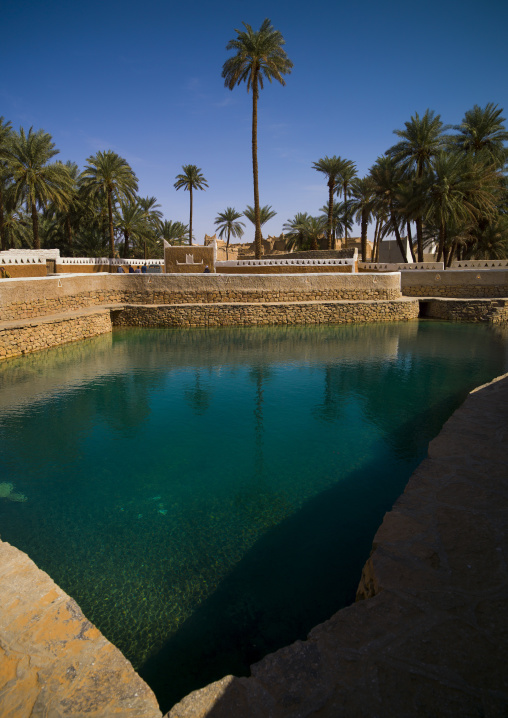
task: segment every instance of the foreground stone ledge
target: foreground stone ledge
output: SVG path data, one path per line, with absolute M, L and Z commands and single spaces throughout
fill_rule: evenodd
M 1 596 L 0 627 L 0 715 L 4 718 L 61 718 L 65 716 L 95 718 L 156 718 L 161 715 L 155 697 L 149 688 L 135 672 L 127 659 L 85 618 L 76 602 L 66 594 L 22 552 L 5 542 L 0 542 L 0 574 Z
M 506 452 L 508 441 L 508 374 L 472 392 L 429 447 L 429 457 L 420 465 L 375 536 L 372 553 L 364 568 L 355 604 L 338 612 L 328 621 L 314 628 L 306 639 L 268 656 L 253 666 L 251 678 L 227 677 L 186 697 L 167 714 L 171 718 L 344 718 L 475 717 L 506 718 L 508 712 L 508 464 Z

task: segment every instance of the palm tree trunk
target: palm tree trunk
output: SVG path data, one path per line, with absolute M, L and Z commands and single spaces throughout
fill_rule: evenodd
M 124 251 L 123 255 L 125 259 L 129 257 L 129 232 L 126 230 L 124 230 Z
M 440 262 L 443 255 L 444 247 L 445 234 L 444 225 L 441 225 L 439 231 L 439 236 L 438 255 L 436 261 Z
M 33 231 L 33 243 L 34 249 L 40 249 L 40 242 L 38 228 L 38 216 L 36 208 L 35 202 L 32 198 L 31 203 L 31 212 Z
M 190 196 L 190 209 L 189 230 L 189 245 L 192 245 L 192 225 L 193 205 L 192 186 L 191 184 L 189 188 Z
M 230 238 L 230 229 L 228 226 L 228 232 L 226 250 L 226 261 L 228 261 L 228 253 Z
M 252 154 L 253 170 L 254 192 L 255 246 L 255 255 L 256 259 L 261 259 L 262 241 L 260 215 L 258 180 L 257 138 L 257 120 L 258 84 L 258 74 L 256 70 L 254 76 L 252 85 L 253 91 L 253 103 L 252 126 Z
M 390 208 L 391 214 L 391 218 L 392 226 L 394 230 L 396 237 L 397 243 L 403 259 L 403 263 L 407 263 L 407 255 L 403 244 L 400 235 L 399 229 L 396 221 L 395 214 L 392 208 Z
M 65 222 L 66 228 L 67 238 L 69 249 L 71 256 L 73 256 L 72 245 L 72 231 L 69 214 L 68 216 L 67 214 Z
M 416 223 L 417 245 L 418 262 L 424 262 L 423 249 L 423 225 L 422 216 L 415 219 Z
M 409 239 L 409 244 L 413 262 L 416 262 L 415 254 L 414 251 L 412 238 L 410 221 L 409 220 L 406 222 L 408 241 Z
M 379 233 L 380 225 L 381 221 L 379 216 L 377 216 L 374 237 L 372 253 L 371 257 L 371 261 L 375 263 L 378 261 L 379 253 Z
M 108 212 L 109 228 L 110 250 L 110 258 L 114 258 L 114 233 L 113 222 L 112 205 L 112 201 L 111 192 L 109 189 L 107 194 L 108 206 Z
M 333 212 L 333 200 L 334 184 L 331 176 L 328 183 L 329 191 L 329 205 L 328 214 L 327 237 L 328 249 L 330 250 L 336 247 L 332 247 L 332 234 Z
M 2 251 L 8 251 L 7 241 L 7 237 L 5 229 L 4 221 L 3 200 L 3 192 L 0 186 L 0 240 L 1 244 L 0 244 Z
M 455 239 L 452 243 L 449 256 L 448 255 L 447 267 L 450 269 L 453 258 L 453 256 L 457 247 L 457 242 Z
M 345 240 L 344 247 L 347 248 L 347 240 L 348 238 L 347 231 L 347 183 L 346 181 L 343 186 L 344 194 L 344 228 Z
M 366 263 L 367 251 L 367 211 L 364 209 L 361 216 L 361 245 L 362 261 Z

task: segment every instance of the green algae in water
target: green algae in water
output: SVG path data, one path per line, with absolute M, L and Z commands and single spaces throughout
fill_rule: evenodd
M 246 674 L 249 665 L 270 651 L 306 635 L 309 629 L 352 600 L 376 529 L 426 451 L 427 444 L 471 389 L 506 371 L 506 337 L 502 328 L 414 321 L 406 324 L 203 330 L 127 330 L 3 363 L 0 374 L 1 480 L 31 499 L 23 503 L 0 501 L 1 537 L 23 550 L 76 599 L 89 619 L 126 655 L 154 689 L 164 710 L 189 691 L 227 673 Z

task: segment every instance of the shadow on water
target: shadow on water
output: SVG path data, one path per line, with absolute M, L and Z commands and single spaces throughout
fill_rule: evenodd
M 154 691 L 164 713 L 189 692 L 229 674 L 249 675 L 249 666 L 267 654 L 299 639 L 304 639 L 312 627 L 327 619 L 341 608 L 353 602 L 362 567 L 368 557 L 374 533 L 386 512 L 403 489 L 412 468 L 403 463 L 398 469 L 385 470 L 373 462 L 306 503 L 302 509 L 265 534 L 225 578 L 215 593 L 208 598 L 167 642 L 162 649 L 142 666 L 139 673 Z

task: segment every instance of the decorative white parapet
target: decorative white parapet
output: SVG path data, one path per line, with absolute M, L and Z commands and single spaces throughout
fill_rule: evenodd
M 136 266 L 151 265 L 164 266 L 164 259 L 133 259 L 97 257 L 92 258 L 88 257 L 61 257 L 57 259 L 57 265 L 85 265 L 89 264 L 94 265 L 132 265 Z
M 216 261 L 216 267 L 219 272 L 220 268 L 233 267 L 245 267 L 254 266 L 258 267 L 275 266 L 342 266 L 350 266 L 353 274 L 355 271 L 355 262 L 354 258 L 338 259 L 290 259 L 286 258 L 282 259 L 267 259 L 230 260 L 226 261 Z
M 398 263 L 384 263 L 362 262 L 358 262 L 358 269 L 375 272 L 375 271 L 384 272 L 402 271 L 411 270 L 425 270 L 444 271 L 444 262 Z
M 36 250 L 24 249 L 12 249 L 0 252 L 0 265 L 17 264 L 45 264 L 46 260 L 54 260 L 58 262 L 60 259 L 60 251 L 56 249 Z
M 508 268 L 508 259 L 502 260 L 467 260 L 463 261 L 459 260 L 452 261 L 451 268 L 454 269 L 503 269 Z

